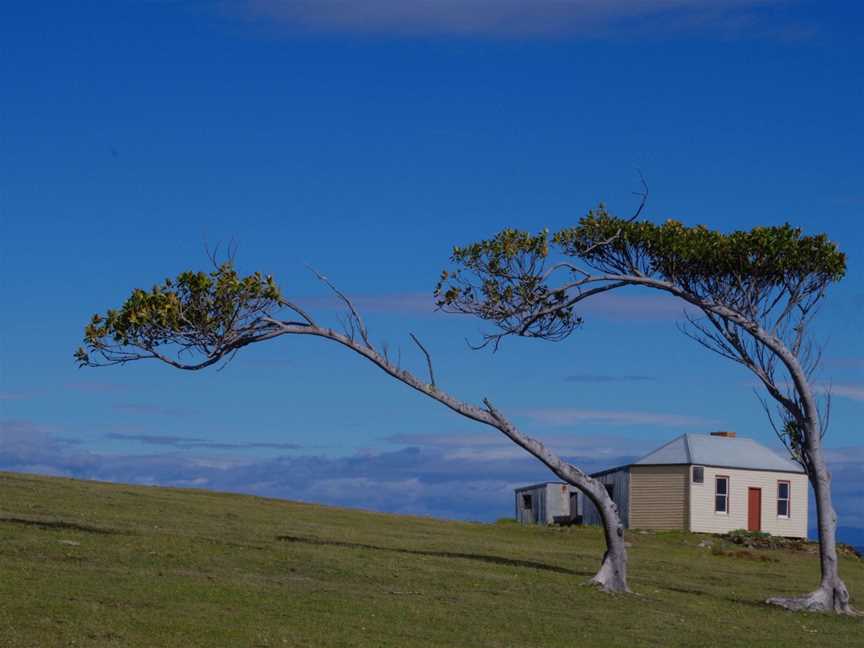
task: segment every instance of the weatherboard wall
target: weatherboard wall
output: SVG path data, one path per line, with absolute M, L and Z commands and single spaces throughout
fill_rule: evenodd
M 634 465 L 630 467 L 630 507 L 629 528 L 660 529 L 688 529 L 688 499 L 687 494 L 688 466 L 676 465 L 642 466 Z
M 694 532 L 721 533 L 748 528 L 748 488 L 761 488 L 761 530 L 777 536 L 807 538 L 808 500 L 808 483 L 806 474 L 734 469 L 705 466 L 704 471 L 704 481 L 700 484 L 692 482 L 692 475 L 689 479 L 689 530 Z M 728 513 L 715 513 L 715 479 L 719 476 L 729 477 L 729 498 Z M 777 516 L 777 485 L 780 480 L 790 482 L 790 514 L 788 518 L 782 518 Z

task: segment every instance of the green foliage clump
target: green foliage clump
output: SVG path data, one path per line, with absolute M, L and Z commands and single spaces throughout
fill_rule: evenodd
M 736 529 L 727 533 L 724 537 L 735 544 L 744 544 L 751 543 L 758 540 L 763 540 L 769 538 L 770 536 L 769 532 L 755 531 L 751 531 L 744 529 Z
M 699 225 L 690 228 L 673 219 L 659 225 L 648 221 L 631 221 L 610 215 L 602 205 L 581 219 L 577 227 L 562 230 L 552 237 L 565 255 L 577 257 L 602 264 L 620 257 L 644 259 L 649 265 L 648 270 L 670 280 L 680 278 L 692 281 L 703 281 L 734 276 L 771 283 L 780 283 L 790 276 L 799 278 L 811 275 L 829 281 L 838 281 L 844 276 L 846 268 L 845 256 L 825 234 L 802 236 L 802 230 L 787 223 L 780 226 L 759 226 L 747 231 L 735 231 L 727 234 Z
M 271 276 L 264 276 L 257 272 L 244 277 L 239 276 L 231 261 L 226 261 L 210 273 L 186 271 L 153 287 L 150 291 L 136 288 L 118 310 L 109 309 L 105 315 L 95 314 L 84 330 L 84 347 L 79 348 L 74 355 L 80 366 L 100 363 L 91 359 L 91 354 L 96 353 L 108 363 L 121 362 L 143 356 L 132 349 L 151 351 L 165 344 L 178 344 L 185 349 L 194 349 L 205 353 L 236 340 L 253 319 L 270 309 L 278 307 L 281 299 L 279 289 Z
M 548 231 L 544 230 L 536 235 L 512 229 L 505 229 L 491 239 L 460 247 L 454 247 L 451 257 L 452 261 L 470 271 L 488 276 L 479 288 L 471 285 L 457 286 L 459 270 L 453 276 L 445 269 L 434 292 L 440 304 L 453 304 L 461 298 L 476 301 L 482 298 L 491 308 L 500 302 L 508 302 L 516 298 L 528 299 L 537 297 L 537 291 L 542 289 L 541 280 L 530 269 L 536 269 L 536 261 L 533 267 L 520 265 L 520 260 L 527 258 L 544 259 L 549 253 Z M 503 280 L 505 285 L 499 285 L 499 280 Z
M 841 280 L 846 271 L 846 256 L 823 234 L 805 236 L 800 229 L 787 224 L 725 233 L 700 225 L 688 227 L 673 219 L 660 224 L 612 216 L 602 204 L 579 220 L 577 225 L 551 234 L 545 230 L 536 235 L 508 228 L 490 239 L 454 248 L 450 261 L 456 266 L 443 272 L 434 292 L 438 307 L 450 312 L 470 314 L 495 323 L 502 333 L 486 334 L 486 341 L 497 344 L 504 335 L 532 336 L 550 340 L 564 339 L 583 322 L 573 310 L 576 303 L 607 290 L 654 281 L 654 287 L 687 292 L 690 302 L 721 303 L 753 319 L 769 315 L 773 309 L 781 317 L 799 316 L 805 318 L 829 284 Z M 801 308 L 785 308 L 788 302 L 800 304 Z

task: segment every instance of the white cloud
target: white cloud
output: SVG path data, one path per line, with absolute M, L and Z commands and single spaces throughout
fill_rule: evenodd
M 513 485 L 556 479 L 551 473 L 535 459 L 491 432 L 487 435 L 399 437 L 396 443 L 413 447 L 341 457 L 297 455 L 260 459 L 201 452 L 200 448 L 142 455 L 99 454 L 58 439 L 53 432 L 28 421 L 0 422 L 0 469 L 126 483 L 184 487 L 193 486 L 334 505 L 353 506 L 381 511 L 464 519 L 490 520 L 510 514 Z M 622 440 L 599 444 L 605 448 L 625 448 L 611 457 L 579 456 L 578 463 L 589 472 L 624 462 L 627 443 Z M 591 447 L 591 440 L 562 437 L 548 440 L 557 451 Z M 433 442 L 419 447 L 417 441 Z
M 32 395 L 31 393 L 17 392 L 0 392 L 0 401 L 22 400 L 30 398 Z
M 463 435 L 445 434 L 405 434 L 386 437 L 386 441 L 396 444 L 440 449 L 444 458 L 460 460 L 495 461 L 523 458 L 526 452 L 501 434 L 491 431 L 486 434 L 467 434 Z M 622 457 L 637 457 L 646 453 L 656 445 L 649 441 L 609 435 L 593 435 L 560 434 L 556 435 L 543 435 L 539 440 L 560 455 L 579 461 L 610 461 L 610 465 Z
M 415 446 L 374 454 L 359 454 L 347 457 L 289 456 L 261 459 L 199 454 L 196 450 L 144 455 L 110 455 L 86 451 L 82 446 L 56 438 L 56 431 L 27 421 L 0 421 L 0 471 L 13 471 L 135 484 L 204 488 L 388 512 L 458 519 L 490 520 L 512 515 L 513 487 L 556 478 L 534 458 L 489 433 L 490 444 L 479 435 L 428 435 L 392 437 L 395 443 L 406 444 L 413 438 Z M 832 474 L 834 501 L 842 527 L 864 528 L 864 499 L 861 495 L 864 478 L 864 446 L 825 450 Z M 589 472 L 627 463 L 654 445 L 621 437 L 583 437 L 556 435 L 542 440 Z
M 832 397 L 839 397 L 859 401 L 864 401 L 864 385 L 860 384 L 838 384 L 826 382 L 817 383 L 812 386 L 816 393 L 823 394 L 831 393 Z M 792 387 L 792 382 L 784 381 L 779 385 L 788 390 Z M 762 384 L 752 381 L 747 382 L 754 387 L 761 388 Z
M 833 465 L 851 464 L 860 466 L 861 470 L 864 470 L 864 446 L 853 447 L 825 449 L 826 460 Z M 864 483 L 862 483 L 862 492 L 864 492 Z
M 816 387 L 820 392 L 825 393 L 829 391 L 833 396 L 837 396 L 847 398 L 858 401 L 864 401 L 864 385 L 846 384 L 821 384 Z
M 750 10 L 770 4 L 777 4 L 775 0 L 407 0 L 247 0 L 246 5 L 249 16 L 274 20 L 296 29 L 319 32 L 390 34 L 520 36 L 586 34 L 635 19 L 658 18 L 679 25 L 682 20 L 702 27 L 707 20 L 745 27 L 740 18 Z
M 577 311 L 581 316 L 627 321 L 638 320 L 672 321 L 683 319 L 683 312 L 695 312 L 693 308 L 685 304 L 681 300 L 658 293 L 643 295 L 621 293 L 617 294 L 600 294 L 578 305 Z M 407 292 L 372 295 L 349 295 L 352 302 L 362 313 L 396 313 L 410 315 L 435 315 L 435 303 L 432 293 Z M 296 302 L 309 310 L 344 310 L 344 303 L 336 297 L 328 296 L 297 297 Z M 592 375 L 578 376 L 568 378 L 577 381 L 584 380 L 605 382 L 621 380 L 625 381 L 652 380 L 647 376 L 628 376 L 616 377 Z
M 520 414 L 540 423 L 556 426 L 562 426 L 585 422 L 595 422 L 616 425 L 664 425 L 678 427 L 686 426 L 701 427 L 708 425 L 717 425 L 719 421 L 699 417 L 665 413 L 634 411 L 600 410 L 570 409 L 545 409 L 523 410 Z
M 586 317 L 597 316 L 607 319 L 628 321 L 637 320 L 653 320 L 666 321 L 683 320 L 685 311 L 694 314 L 696 310 L 679 299 L 656 292 L 649 295 L 617 294 L 603 293 L 591 298 L 580 304 L 577 308 L 578 314 Z

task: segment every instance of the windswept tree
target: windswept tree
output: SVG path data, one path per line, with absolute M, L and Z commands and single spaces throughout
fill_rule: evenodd
M 241 278 L 230 261 L 215 265 L 213 272 L 185 272 L 148 290 L 136 289 L 118 310 L 108 310 L 105 315 L 95 315 L 85 329 L 84 344 L 74 355 L 80 366 L 120 365 L 139 360 L 157 360 L 178 369 L 194 371 L 231 360 L 245 346 L 288 335 L 312 336 L 335 342 L 368 360 L 392 377 L 465 417 L 494 428 L 538 459 L 561 479 L 580 488 L 602 515 L 607 548 L 598 572 L 590 581 L 608 592 L 627 592 L 627 553 L 624 541 L 624 532 L 617 508 L 602 484 L 552 452 L 539 441 L 524 434 L 487 399 L 479 406 L 462 401 L 442 390 L 436 382 L 431 355 L 415 335 L 409 335 L 425 358 L 428 381 L 404 369 L 382 348 L 374 346 L 361 316 L 351 301 L 324 277 L 318 275 L 333 291 L 345 307 L 343 330 L 336 330 L 319 324 L 306 310 L 284 297 L 272 277 L 257 273 Z
M 820 347 L 814 343 L 809 326 L 829 287 L 845 275 L 845 256 L 825 235 L 807 236 L 793 226 L 762 227 L 725 234 L 702 226 L 686 227 L 673 219 L 662 224 L 615 217 L 601 207 L 582 218 L 577 226 L 557 232 L 533 234 L 507 229 L 491 239 L 455 248 L 451 259 L 456 268 L 444 272 L 436 291 L 437 304 L 446 311 L 473 315 L 495 324 L 480 344 L 497 348 L 505 337 L 513 335 L 559 341 L 567 337 L 583 323 L 577 311 L 580 303 L 604 292 L 635 286 L 661 291 L 683 301 L 688 307 L 682 330 L 702 346 L 749 369 L 764 390 L 759 397 L 780 440 L 807 473 L 815 494 L 820 547 L 821 581 L 818 589 L 803 597 L 769 599 L 771 603 L 794 609 L 851 612 L 848 590 L 839 575 L 835 536 L 837 519 L 831 501 L 831 482 L 822 446 L 830 408 L 830 395 L 819 396 L 813 379 L 820 362 Z

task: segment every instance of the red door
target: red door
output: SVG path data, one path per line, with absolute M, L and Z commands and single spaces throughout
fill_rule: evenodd
M 761 531 L 761 488 L 748 488 L 748 531 Z

